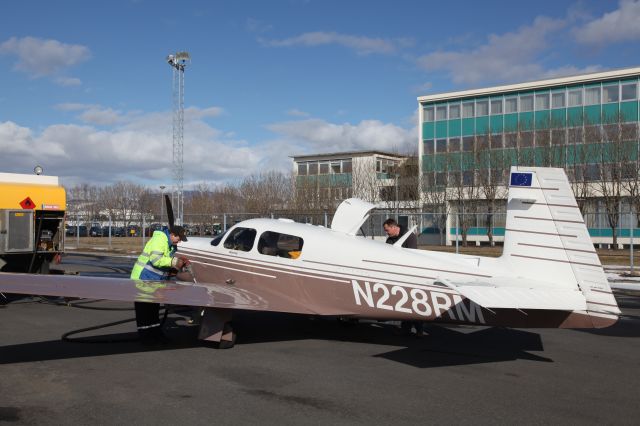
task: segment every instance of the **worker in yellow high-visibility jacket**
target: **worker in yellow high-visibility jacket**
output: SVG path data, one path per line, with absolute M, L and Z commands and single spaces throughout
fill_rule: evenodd
M 159 281 L 168 280 L 172 269 L 180 270 L 190 262 L 183 256 L 176 255 L 177 245 L 182 241 L 187 241 L 184 228 L 180 226 L 173 226 L 169 230 L 155 231 L 134 265 L 130 278 L 136 280 L 141 280 L 139 287 L 142 295 L 151 296 L 146 288 L 159 288 L 146 286 L 144 281 Z M 166 340 L 160 328 L 159 303 L 135 302 L 136 319 L 138 332 L 141 339 L 146 342 Z

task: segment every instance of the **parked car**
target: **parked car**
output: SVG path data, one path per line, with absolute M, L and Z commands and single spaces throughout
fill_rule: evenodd
M 85 237 L 89 235 L 89 232 L 87 226 L 83 225 L 79 225 L 81 226 L 70 226 L 66 228 L 65 235 L 68 236 L 72 236 L 70 237 L 76 236 L 76 232 L 81 237 Z
M 112 236 L 117 237 L 122 237 L 126 236 L 125 228 L 121 227 L 112 227 Z
M 103 231 L 101 227 L 97 226 L 94 226 L 90 228 L 89 232 L 89 236 L 94 237 L 102 237 L 103 235 Z

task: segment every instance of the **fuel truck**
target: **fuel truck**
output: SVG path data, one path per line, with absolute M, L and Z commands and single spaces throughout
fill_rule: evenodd
M 64 226 L 66 202 L 65 190 L 59 183 L 58 177 L 33 174 L 0 173 L 0 272 L 49 273 L 49 266 L 52 261 L 57 261 L 64 250 Z

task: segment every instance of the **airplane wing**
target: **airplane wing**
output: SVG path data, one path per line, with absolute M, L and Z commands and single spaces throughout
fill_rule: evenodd
M 269 303 L 264 298 L 246 291 L 229 285 L 215 284 L 200 285 L 188 282 L 156 281 L 144 281 L 121 278 L 86 277 L 79 276 L 39 275 L 11 273 L 0 273 L 0 292 L 37 295 L 104 299 L 117 301 L 140 302 L 148 302 L 179 305 L 236 309 L 263 310 L 269 310 Z

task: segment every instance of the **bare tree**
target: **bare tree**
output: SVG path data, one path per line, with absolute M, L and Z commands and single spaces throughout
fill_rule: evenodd
M 270 171 L 268 172 L 250 176 L 244 179 L 240 185 L 239 190 L 245 200 L 245 210 L 249 212 L 257 213 L 265 215 L 279 209 L 285 209 L 288 205 L 292 197 L 291 177 L 278 171 Z
M 621 116 L 618 113 L 615 117 L 610 117 L 606 124 L 598 126 L 600 132 L 596 140 L 598 153 L 597 176 L 593 176 L 595 181 L 595 190 L 604 205 L 608 224 L 612 231 L 612 243 L 613 249 L 617 249 L 617 232 L 621 211 L 622 202 L 624 195 L 624 181 L 628 160 L 634 154 L 634 144 L 629 142 L 629 137 L 625 135 Z
M 640 166 L 637 154 L 627 158 L 623 165 L 623 178 L 622 183 L 625 193 L 629 198 L 630 208 L 635 212 L 636 218 L 636 222 L 635 227 L 640 226 Z M 636 144 L 638 139 L 638 126 L 636 122 L 624 123 L 621 126 L 622 133 L 626 143 Z
M 86 183 L 82 183 L 73 187 L 69 191 L 69 203 L 72 208 L 72 211 L 77 217 L 81 211 L 86 214 L 85 221 L 100 220 L 100 212 L 101 208 L 100 197 L 100 189 L 97 187 Z
M 479 193 L 484 200 L 486 212 L 484 225 L 487 231 L 487 236 L 491 246 L 495 245 L 493 233 L 494 221 L 498 200 L 506 199 L 507 191 L 505 183 L 505 171 L 508 166 L 508 159 L 502 150 L 496 149 L 502 147 L 502 140 L 501 135 L 495 135 L 487 134 L 480 140 L 480 144 L 475 152 L 476 176 Z
M 141 205 L 141 200 L 147 196 L 149 190 L 143 186 L 125 181 L 121 181 L 103 188 L 100 192 L 104 210 L 108 212 L 110 216 L 117 220 L 122 221 L 125 227 L 130 225 L 133 221 L 139 218 L 144 209 Z
M 463 246 L 467 247 L 467 240 L 469 229 L 475 224 L 476 214 L 478 210 L 478 200 L 481 194 L 478 175 L 478 169 L 475 161 L 478 156 L 477 147 L 475 140 L 469 140 L 467 144 L 463 139 L 463 152 L 458 155 L 448 156 L 448 185 L 450 188 L 450 193 L 449 197 L 452 203 L 455 208 L 455 212 L 458 218 L 458 223 L 462 239 Z

